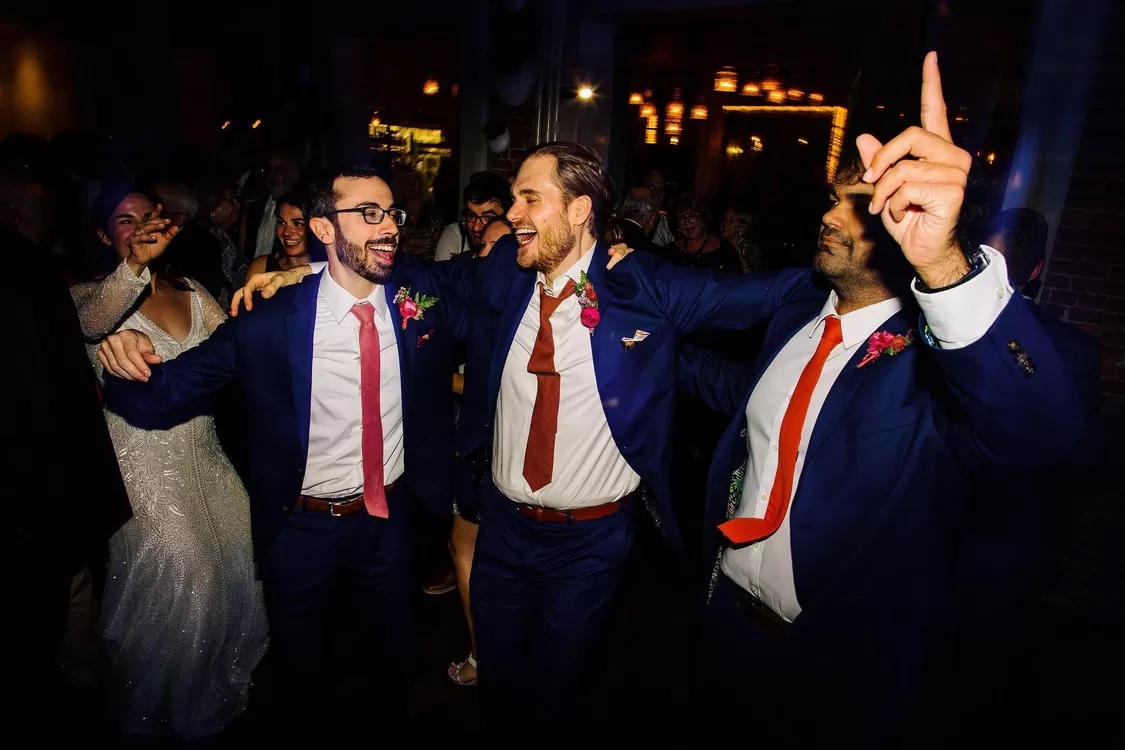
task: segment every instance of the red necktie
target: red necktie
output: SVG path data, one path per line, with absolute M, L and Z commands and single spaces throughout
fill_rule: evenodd
M 381 417 L 380 380 L 381 354 L 378 331 L 374 321 L 375 311 L 371 304 L 361 303 L 353 306 L 351 311 L 360 321 L 359 338 L 361 382 L 362 426 L 362 453 L 364 496 L 365 506 L 369 515 L 387 519 L 389 511 L 384 489 L 383 442 L 383 433 Z
M 719 526 L 720 531 L 734 544 L 739 545 L 767 538 L 778 530 L 786 514 L 793 492 L 793 477 L 802 433 L 811 398 L 829 353 L 843 340 L 840 319 L 834 315 L 825 319 L 822 337 L 815 352 L 801 374 L 783 418 L 778 441 L 778 464 L 767 507 L 763 518 L 734 518 Z
M 537 389 L 525 454 L 523 474 L 532 491 L 537 491 L 551 482 L 553 473 L 553 461 L 557 429 L 560 391 L 560 377 L 554 366 L 554 341 L 550 317 L 564 299 L 574 294 L 574 281 L 568 280 L 561 293 L 556 297 L 547 296 L 544 284 L 539 284 L 540 310 L 540 323 L 527 371 L 537 376 Z

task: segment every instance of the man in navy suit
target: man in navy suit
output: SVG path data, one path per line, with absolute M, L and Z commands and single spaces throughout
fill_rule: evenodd
M 754 367 L 730 366 L 708 356 L 684 357 L 680 383 L 718 409 L 737 415 L 719 443 L 709 477 L 705 548 L 714 567 L 700 661 L 706 716 L 701 723 L 722 735 L 740 732 L 771 745 L 813 747 L 836 743 L 877 748 L 895 743 L 918 707 L 917 690 L 946 650 L 956 614 L 954 570 L 958 542 L 983 516 L 975 483 L 984 471 L 1018 477 L 1071 459 L 1091 419 L 1089 402 L 1033 304 L 1011 290 L 1003 257 L 988 247 L 966 254 L 957 231 L 971 157 L 951 143 L 936 58 L 931 52 L 923 69 L 922 122 L 883 145 L 868 134 L 857 139 L 859 158 L 838 171 L 812 271 L 782 271 L 762 283 L 820 290 L 819 295 L 785 300 L 762 310 L 771 319 L 762 355 Z M 959 697 L 956 685 L 922 709 L 931 714 Z
M 498 730 L 540 743 L 579 733 L 583 725 L 582 684 L 592 646 L 603 629 L 633 538 L 640 482 L 648 484 L 649 510 L 672 545 L 681 544 L 669 489 L 676 353 L 680 336 L 705 327 L 735 329 L 764 303 L 760 288 L 741 285 L 737 279 L 672 267 L 645 253 L 633 253 L 610 272 L 608 244 L 600 240 L 611 204 L 608 185 L 597 153 L 576 143 L 548 143 L 529 152 L 513 185 L 512 238 L 503 238 L 480 264 L 472 287 L 465 389 L 456 446 L 459 455 L 492 468 L 480 494 L 480 530 L 473 563 L 471 586 L 481 688 Z M 769 290 L 768 298 L 791 291 Z
M 460 313 L 452 312 L 413 260 L 395 257 L 404 212 L 393 208 L 390 187 L 370 169 L 358 166 L 313 183 L 307 225 L 329 252 L 327 270 L 260 303 L 257 313 L 228 320 L 204 343 L 172 361 L 159 364 L 145 335 L 127 330 L 109 338 L 100 351 L 108 372 L 139 382 L 113 381 L 107 390 L 112 405 L 129 418 L 139 420 L 211 393 L 228 381 L 241 380 L 246 394 L 251 459 L 249 488 L 255 546 L 271 613 L 273 642 L 284 670 L 281 690 L 309 738 L 324 739 L 338 722 L 336 699 L 324 681 L 325 646 L 337 639 L 360 640 L 369 651 L 376 690 L 371 714 L 382 730 L 392 730 L 409 694 L 412 649 L 411 590 L 407 528 L 413 498 L 421 499 L 434 514 L 449 516 L 452 445 L 452 398 L 449 383 L 453 340 L 462 333 Z M 331 583 L 342 573 L 351 581 L 366 619 L 360 622 L 329 622 L 322 616 Z

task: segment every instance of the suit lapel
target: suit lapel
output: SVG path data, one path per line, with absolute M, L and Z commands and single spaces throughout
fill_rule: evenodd
M 285 329 L 291 376 L 293 404 L 300 443 L 302 458 L 307 455 L 308 449 L 311 400 L 311 382 L 314 333 L 320 282 L 320 275 L 318 274 L 299 286 L 292 300 L 292 308 L 285 316 Z
M 526 271 L 517 271 L 512 279 L 505 296 L 505 301 L 498 325 L 496 346 L 493 348 L 489 374 L 490 414 L 494 414 L 496 406 L 500 382 L 507 357 L 530 299 L 536 288 L 537 273 Z
M 867 354 L 867 342 L 863 342 L 852 355 L 830 390 L 818 416 L 811 435 L 805 461 L 806 466 L 846 413 L 855 392 L 868 376 L 879 369 L 876 360 L 861 368 L 859 364 Z M 905 334 L 915 319 L 915 313 L 904 309 L 895 314 L 877 330 L 886 330 L 896 334 Z
M 396 337 L 400 375 L 400 386 L 402 395 L 404 412 L 410 403 L 411 381 L 409 374 L 412 370 L 413 360 L 417 345 L 407 346 L 407 333 L 402 324 L 403 320 L 399 310 L 399 306 L 393 301 L 400 287 L 409 286 L 409 282 L 392 276 L 391 282 L 383 286 L 389 312 L 389 318 Z M 412 288 L 411 293 L 416 294 Z

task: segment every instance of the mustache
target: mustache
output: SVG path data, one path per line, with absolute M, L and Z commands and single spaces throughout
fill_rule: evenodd
M 847 246 L 851 245 L 849 238 L 841 231 L 828 228 L 825 228 L 821 230 L 819 237 L 821 241 L 828 240 Z
M 368 249 L 377 249 L 388 245 L 393 249 L 397 249 L 400 236 L 397 234 L 390 234 L 388 233 L 380 236 L 366 243 L 365 246 Z

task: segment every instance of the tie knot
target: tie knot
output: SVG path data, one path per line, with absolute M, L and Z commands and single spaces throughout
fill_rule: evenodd
M 822 336 L 822 341 L 830 341 L 834 346 L 842 342 L 842 329 L 839 317 L 832 315 L 825 318 L 825 324 Z
M 366 303 L 356 303 L 351 309 L 351 313 L 357 317 L 361 322 L 361 324 L 370 324 L 374 322 L 374 317 L 375 313 L 373 305 Z

